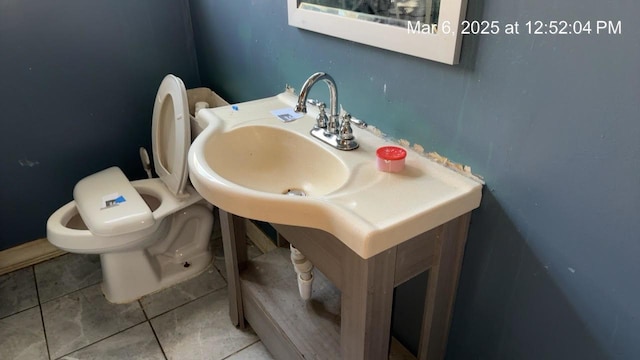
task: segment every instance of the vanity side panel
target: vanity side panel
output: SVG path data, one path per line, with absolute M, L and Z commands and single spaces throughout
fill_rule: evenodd
M 438 237 L 443 230 L 443 225 L 440 226 L 425 233 L 418 235 L 411 239 L 397 246 L 397 256 L 395 274 L 394 286 L 398 286 L 417 275 L 427 270 L 433 266 L 435 259 L 435 247 Z

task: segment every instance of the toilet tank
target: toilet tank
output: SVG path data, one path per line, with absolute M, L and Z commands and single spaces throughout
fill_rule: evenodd
M 206 124 L 198 120 L 195 115 L 195 104 L 199 102 L 206 102 L 210 108 L 229 105 L 229 103 L 210 89 L 205 87 L 200 87 L 187 90 L 188 105 L 191 121 L 191 141 L 202 132 L 206 126 Z

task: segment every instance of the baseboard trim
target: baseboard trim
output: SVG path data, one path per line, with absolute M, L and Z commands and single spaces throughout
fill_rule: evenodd
M 15 247 L 0 251 L 0 275 L 4 274 L 45 261 L 57 257 L 66 253 L 66 252 L 57 248 L 50 244 L 46 238 L 42 238 L 19 245 Z M 265 253 L 272 250 L 276 247 L 271 240 L 254 224 L 246 220 L 247 236 L 261 251 Z
M 19 245 L 15 247 L 0 251 L 0 275 L 4 274 L 29 266 L 42 262 L 61 255 L 65 254 L 66 252 L 57 248 L 50 244 L 46 238 L 42 238 Z

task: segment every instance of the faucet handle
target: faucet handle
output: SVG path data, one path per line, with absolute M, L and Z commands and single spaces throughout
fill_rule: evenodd
M 367 128 L 368 124 L 362 120 L 356 119 L 351 119 L 350 117 L 350 122 L 357 126 L 358 127 L 362 129 Z
M 342 121 L 340 125 L 339 132 L 338 132 L 340 140 L 350 140 L 354 139 L 353 132 L 353 131 L 350 124 L 351 124 L 351 116 L 349 113 L 345 113 L 342 117 Z

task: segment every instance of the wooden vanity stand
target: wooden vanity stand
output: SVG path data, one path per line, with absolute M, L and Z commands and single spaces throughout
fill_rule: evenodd
M 247 320 L 276 359 L 367 359 L 388 359 L 391 339 L 390 330 L 394 288 L 424 271 L 428 271 L 428 282 L 422 322 L 418 358 L 431 360 L 444 358 L 452 313 L 470 217 L 468 213 L 402 243 L 370 258 L 363 259 L 332 235 L 322 230 L 286 225 L 272 224 L 281 235 L 303 253 L 315 266 L 312 299 L 305 301 L 300 298 L 297 287 L 296 275 L 289 259 L 289 248 L 279 248 L 249 261 L 247 255 L 244 219 L 220 209 L 226 271 L 228 276 L 230 315 L 233 324 L 244 329 Z

